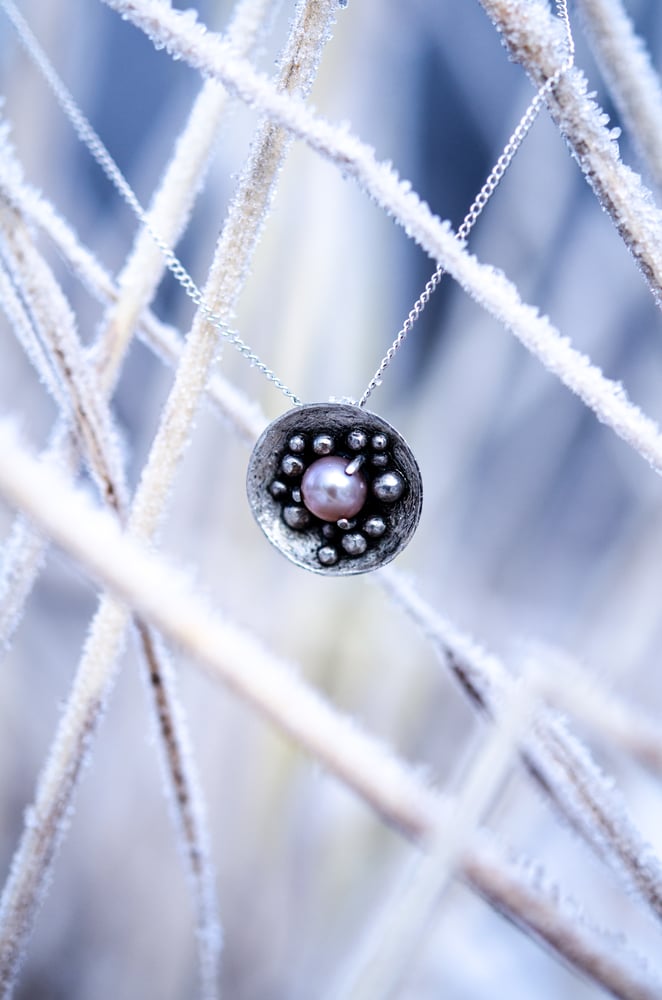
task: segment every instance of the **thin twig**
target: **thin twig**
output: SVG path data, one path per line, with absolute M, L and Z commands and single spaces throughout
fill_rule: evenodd
M 196 196 L 202 185 L 228 98 L 227 90 L 213 80 L 207 80 L 196 100 L 150 209 L 150 222 L 168 244 L 174 247 L 188 224 Z M 134 333 L 145 306 L 152 300 L 165 269 L 164 257 L 145 228 L 139 232 L 131 252 L 118 278 L 119 296 L 105 317 L 98 345 L 105 389 L 109 389 L 115 382 L 129 342 Z M 237 52 L 247 54 L 252 51 L 263 27 L 266 14 L 273 0 L 243 0 L 237 6 L 227 32 L 228 41 Z
M 523 743 L 522 753 L 525 764 L 555 806 L 575 827 L 598 855 L 606 859 L 614 870 L 625 875 L 629 885 L 636 888 L 658 918 L 662 918 L 662 867 L 630 818 L 623 803 L 611 784 L 593 761 L 590 755 L 555 712 L 550 710 L 539 713 L 533 734 Z M 414 621 L 461 684 L 473 702 L 490 717 L 496 716 L 500 699 L 507 697 L 515 679 L 502 663 L 454 625 L 437 614 L 420 596 L 412 584 L 390 566 L 379 574 L 378 579 L 395 602 Z
M 458 795 L 453 821 L 425 844 L 427 853 L 412 866 L 408 860 L 403 871 L 398 873 L 395 889 L 389 895 L 340 978 L 331 995 L 336 1000 L 379 1000 L 397 995 L 396 990 L 401 989 L 408 970 L 430 931 L 440 899 L 455 875 L 465 844 L 474 838 L 482 820 L 512 768 L 521 741 L 530 727 L 539 697 L 532 675 L 528 673 L 511 689 L 495 720 L 495 725 L 478 751 Z
M 577 0 L 577 6 L 584 19 L 593 51 L 612 98 L 626 127 L 639 150 L 647 170 L 658 186 L 662 189 L 662 84 L 644 42 L 636 33 L 632 22 L 620 0 Z
M 205 401 L 211 404 L 216 413 L 225 421 L 245 444 L 251 447 L 267 425 L 268 420 L 258 403 L 224 377 L 221 372 L 215 371 L 208 380 L 205 391 Z M 164 362 L 174 368 L 179 364 L 185 345 L 182 337 L 172 328 L 158 321 L 153 314 L 143 316 L 137 332 L 140 339 Z
M 658 778 L 662 778 L 662 738 L 659 722 L 643 708 L 610 691 L 585 669 L 566 654 L 536 643 L 530 650 L 530 655 L 547 668 L 545 672 L 546 695 L 549 701 L 574 720 L 597 736 L 605 748 L 618 749 L 632 757 Z
M 72 422 L 71 405 L 66 393 L 51 365 L 43 346 L 36 332 L 34 319 L 29 315 L 28 308 L 13 280 L 2 244 L 2 228 L 0 222 L 0 305 L 32 365 L 63 416 L 67 415 L 68 421 Z M 0 220 L 2 215 L 0 206 Z
M 65 396 L 65 415 L 81 438 L 84 454 L 104 500 L 120 517 L 125 513 L 128 496 L 118 438 L 108 406 L 104 401 L 97 382 L 96 374 L 89 364 L 77 334 L 75 319 L 67 301 L 50 269 L 36 249 L 24 223 L 18 213 L 0 201 L 0 245 L 12 271 L 12 276 L 33 316 L 34 324 L 49 360 L 34 358 L 41 376 L 46 379 L 49 371 L 53 372 L 59 388 L 55 399 Z
M 605 122 L 605 115 L 588 94 L 588 84 L 583 74 L 575 68 L 565 75 L 547 99 L 550 113 L 570 147 L 581 169 L 603 208 L 610 216 L 623 241 L 637 263 L 658 304 L 662 304 L 661 214 L 640 177 L 620 161 L 618 146 Z M 555 18 L 547 5 L 526 0 L 480 0 L 482 6 L 499 32 L 511 57 L 525 68 L 536 85 L 553 74 L 558 64 L 563 43 Z
M 9 648 L 13 636 L 22 617 L 24 608 L 45 558 L 49 541 L 21 514 L 15 518 L 8 537 L 3 547 L 3 556 L 0 574 L 0 652 Z M 62 470 L 72 470 L 72 475 L 78 463 L 78 450 L 67 426 L 59 422 L 43 455 L 44 460 L 55 464 Z

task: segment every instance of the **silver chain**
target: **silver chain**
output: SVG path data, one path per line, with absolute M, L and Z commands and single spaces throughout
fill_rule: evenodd
M 72 125 L 76 134 L 136 216 L 161 252 L 168 268 L 185 292 L 205 317 L 242 356 L 295 405 L 301 405 L 301 400 L 224 320 L 206 301 L 199 287 L 168 244 L 155 229 L 131 187 L 100 138 L 49 61 L 34 35 L 12 0 L 0 0 L 0 5 L 12 22 L 26 51 L 40 71 Z M 575 48 L 567 7 L 567 0 L 555 0 L 556 12 L 566 31 L 567 55 L 563 63 L 540 88 L 525 112 L 466 215 L 456 235 L 459 241 L 465 240 L 500 182 L 542 107 L 546 96 L 573 65 Z M 383 375 L 426 306 L 445 272 L 440 263 L 411 309 L 404 323 L 357 404 L 363 408 L 375 389 L 382 384 Z
M 542 107 L 546 96 L 558 83 L 562 77 L 573 65 L 575 48 L 567 8 L 567 0 L 555 0 L 557 14 L 565 28 L 567 44 L 567 56 L 563 63 L 556 71 L 540 88 L 529 105 L 467 213 L 455 237 L 460 241 L 465 240 L 503 177 Z M 443 266 L 439 264 L 411 309 L 396 337 L 383 358 L 357 405 L 363 408 L 375 389 L 380 386 L 385 372 L 425 308 L 445 273 Z

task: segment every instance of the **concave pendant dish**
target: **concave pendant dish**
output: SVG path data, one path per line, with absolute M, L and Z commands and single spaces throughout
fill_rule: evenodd
M 247 474 L 247 494 L 253 514 L 268 539 L 292 562 L 313 572 L 334 575 L 356 574 L 373 570 L 391 561 L 407 545 L 419 522 L 422 504 L 422 482 L 417 462 L 403 437 L 383 419 L 356 406 L 338 403 L 299 405 L 272 422 L 260 437 L 250 458 Z

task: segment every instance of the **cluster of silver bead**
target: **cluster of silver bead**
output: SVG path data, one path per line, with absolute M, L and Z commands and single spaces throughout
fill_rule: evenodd
M 341 437 L 323 432 L 312 436 L 297 432 L 288 439 L 286 452 L 279 461 L 278 475 L 269 485 L 269 492 L 282 506 L 282 517 L 288 527 L 296 531 L 316 529 L 321 537 L 317 557 L 322 566 L 331 567 L 341 559 L 358 557 L 387 532 L 389 523 L 388 508 L 402 498 L 407 486 L 401 473 L 394 467 L 387 434 L 379 432 L 370 436 L 363 430 L 354 428 Z M 319 469 L 317 492 L 306 491 L 306 478 L 310 481 Z M 324 483 L 325 474 L 328 482 L 326 489 Z
M 374 569 L 390 561 L 407 543 L 419 521 L 422 499 L 420 472 L 410 449 L 396 430 L 378 416 L 356 406 L 344 403 L 299 405 L 271 423 L 256 445 L 248 466 L 247 491 L 254 517 L 271 542 L 293 562 L 314 572 L 335 575 L 359 573 Z

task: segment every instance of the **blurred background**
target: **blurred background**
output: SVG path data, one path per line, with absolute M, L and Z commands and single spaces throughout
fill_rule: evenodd
M 411 443 L 423 472 L 426 503 L 418 532 L 398 563 L 431 604 L 517 668 L 530 641 L 569 651 L 608 686 L 657 714 L 662 706 L 659 599 L 662 550 L 662 485 L 654 473 L 447 277 L 371 402 Z M 315 997 L 350 954 L 410 848 L 347 792 L 242 705 L 180 658 L 179 680 L 209 813 L 225 938 L 224 993 L 233 1000 L 294 1000 Z M 333 700 L 450 792 L 458 788 L 485 727 L 428 645 L 373 578 L 315 579 L 288 563 L 260 534 L 243 499 L 247 448 L 214 413 L 204 409 L 173 495 L 163 547 L 232 618 L 249 627 Z M 196 995 L 195 948 L 189 890 L 162 790 L 154 736 L 134 645 L 130 641 L 110 708 L 96 745 L 17 995 L 22 1000 L 104 998 L 178 1000 Z M 320 114 L 351 129 L 401 172 L 439 216 L 458 226 L 534 92 L 521 67 L 511 64 L 478 1 L 352 0 L 339 14 L 311 100 Z M 360 395 L 435 265 L 351 182 L 301 144 L 295 144 L 282 172 L 276 199 L 235 319 L 242 336 L 305 401 Z M 472 252 L 500 269 L 652 417 L 662 421 L 662 320 L 643 280 L 544 112 L 469 239 Z M 144 203 L 149 202 L 201 83 L 195 72 L 161 52 L 100 2 L 23 0 L 21 10 Z M 96 605 L 96 592 L 68 558 L 52 550 L 0 672 L 0 872 L 6 872 Z M 93 161 L 18 46 L 4 14 L 0 19 L 0 68 L 4 110 L 28 182 L 41 189 L 109 270 L 119 272 L 136 232 L 136 222 Z M 417 957 L 403 996 L 451 1000 L 585 998 L 599 995 L 457 883 L 443 899 L 438 922 Z M 655 930 L 638 906 L 557 817 L 523 774 L 515 773 L 488 820 L 506 844 L 538 858 L 599 922 L 627 932 L 639 948 L 660 954 Z M 234 102 L 219 133 L 215 157 L 179 254 L 202 283 L 259 116 Z M 131 347 L 113 403 L 132 485 L 137 484 L 173 374 L 138 341 Z M 0 406 L 15 416 L 35 449 L 45 445 L 57 411 L 1 316 Z M 596 757 L 619 781 L 632 812 L 658 852 L 662 851 L 662 796 L 657 784 L 611 748 L 595 744 Z M 229 349 L 219 353 L 220 368 L 273 418 L 285 410 L 285 400 Z M 87 342 L 94 340 L 103 311 L 43 241 Z M 628 0 L 627 7 L 657 66 L 662 65 L 662 8 L 657 0 Z M 159 316 L 186 333 L 193 308 L 173 280 L 165 278 L 154 307 Z M 293 4 L 281 0 L 256 62 L 272 74 L 293 14 Z M 614 126 L 620 125 L 592 58 L 579 17 L 572 12 L 579 64 Z M 232 16 L 229 3 L 196 3 L 201 20 L 221 30 Z M 619 143 L 625 162 L 642 169 L 626 133 Z M 7 537 L 13 513 L 0 506 L 0 531 Z

